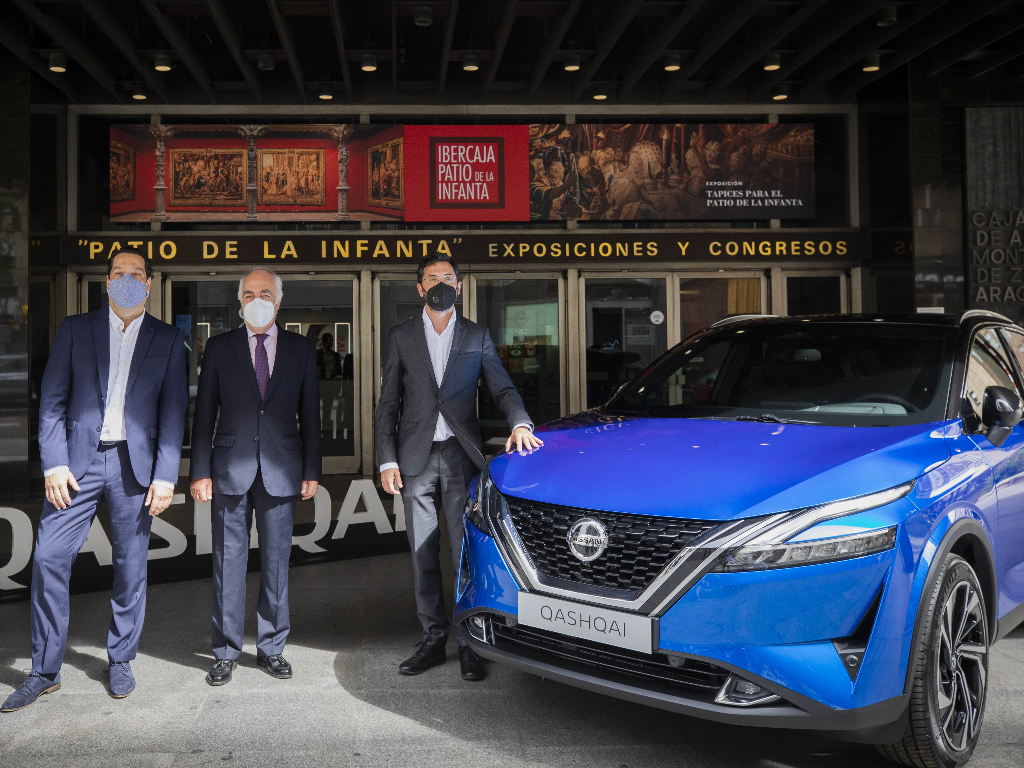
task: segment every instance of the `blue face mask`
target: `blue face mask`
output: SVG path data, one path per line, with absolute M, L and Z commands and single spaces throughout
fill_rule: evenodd
M 139 281 L 132 276 L 127 274 L 109 282 L 107 289 L 109 299 L 120 308 L 127 309 L 135 308 L 149 296 L 145 284 Z

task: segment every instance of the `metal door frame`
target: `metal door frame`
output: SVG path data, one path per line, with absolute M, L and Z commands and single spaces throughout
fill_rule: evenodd
M 283 282 L 328 280 L 333 281 L 348 280 L 352 282 L 353 319 L 351 342 L 358 345 L 353 358 L 354 363 L 353 378 L 353 431 L 354 435 L 353 456 L 322 456 L 322 470 L 324 475 L 347 474 L 358 474 L 362 458 L 362 419 L 360 375 L 364 352 L 360 341 L 360 274 L 350 272 L 319 272 L 313 275 L 295 272 L 277 272 Z M 171 297 L 172 283 L 176 281 L 188 282 L 199 281 L 237 282 L 248 269 L 235 272 L 219 271 L 215 274 L 207 273 L 184 272 L 168 274 L 164 282 L 164 292 L 165 322 L 174 323 L 171 314 Z M 188 474 L 190 460 L 182 459 L 183 474 Z

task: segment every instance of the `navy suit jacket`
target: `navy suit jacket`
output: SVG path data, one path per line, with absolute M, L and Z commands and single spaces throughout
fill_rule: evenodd
M 315 342 L 278 326 L 275 363 L 265 396 L 261 401 L 245 326 L 207 340 L 200 375 L 193 427 L 191 466 L 191 479 L 212 478 L 214 494 L 240 495 L 249 491 L 260 468 L 265 489 L 271 496 L 286 497 L 300 494 L 302 481 L 321 481 L 321 447 L 320 397 Z
M 43 471 L 66 464 L 76 479 L 83 476 L 96 454 L 103 422 L 107 394 L 110 348 L 109 307 L 91 312 L 67 317 L 59 328 L 42 378 L 39 420 L 39 442 Z M 177 483 L 188 400 L 183 334 L 180 330 L 145 313 L 140 327 L 127 379 L 124 413 L 128 447 L 133 471 L 139 484 L 148 487 L 155 480 Z

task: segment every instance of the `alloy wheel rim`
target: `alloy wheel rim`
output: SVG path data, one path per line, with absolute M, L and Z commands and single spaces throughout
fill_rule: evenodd
M 936 670 L 937 699 L 939 720 L 944 736 L 950 747 L 956 751 L 965 751 L 976 737 L 981 719 L 987 684 L 987 629 L 980 598 L 974 587 L 966 579 L 958 582 L 950 592 L 943 607 Z

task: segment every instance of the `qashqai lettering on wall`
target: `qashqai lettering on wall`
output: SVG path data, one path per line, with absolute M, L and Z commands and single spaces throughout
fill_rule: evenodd
M 292 565 L 407 550 L 404 511 L 400 495 L 394 497 L 390 516 L 386 510 L 371 479 L 357 479 L 349 483 L 340 505 L 336 505 L 328 489 L 321 485 L 312 501 L 313 520 L 297 523 L 293 532 L 291 561 Z M 213 543 L 210 503 L 195 503 L 183 493 L 176 494 L 167 513 L 153 519 L 151 546 L 148 554 L 150 582 L 155 583 L 207 577 L 211 575 Z M 34 521 L 38 521 L 40 503 L 30 507 L 26 505 L 0 507 L 0 542 L 10 541 L 10 555 L 0 549 L 0 599 L 26 597 L 31 580 L 31 562 L 34 540 Z M 113 554 L 111 541 L 101 521 L 95 517 L 72 571 L 72 590 L 108 589 L 113 578 Z M 249 547 L 258 548 L 258 533 L 253 525 Z M 187 509 L 181 514 L 182 505 L 193 508 L 190 526 Z

